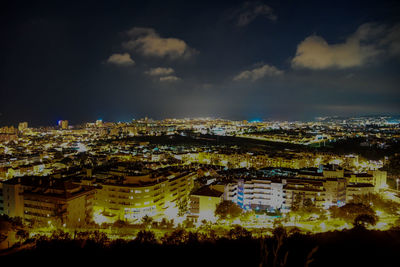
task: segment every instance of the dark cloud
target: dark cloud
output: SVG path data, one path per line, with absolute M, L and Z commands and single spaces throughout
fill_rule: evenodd
M 237 25 L 240 27 L 246 26 L 248 25 L 258 17 L 264 17 L 272 21 L 276 21 L 277 19 L 277 15 L 275 14 L 273 9 L 269 6 L 261 2 L 255 1 L 257 2 L 252 2 L 248 1 L 250 2 L 245 2 L 241 7 L 233 11 L 231 16 L 237 21 Z

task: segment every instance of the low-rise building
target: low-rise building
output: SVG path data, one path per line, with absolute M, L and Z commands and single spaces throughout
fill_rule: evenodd
M 190 215 L 188 216 L 196 222 L 204 220 L 213 220 L 215 211 L 218 204 L 223 201 L 223 196 L 224 192 L 216 189 L 212 186 L 205 186 L 197 190 L 190 195 Z

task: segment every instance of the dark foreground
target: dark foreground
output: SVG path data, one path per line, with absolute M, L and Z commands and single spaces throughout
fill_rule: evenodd
M 338 266 L 400 266 L 400 228 L 387 231 L 370 231 L 363 229 L 356 229 L 319 234 L 307 235 L 296 233 L 289 235 L 284 231 L 277 231 L 273 237 L 262 240 L 249 237 L 246 233 L 236 233 L 226 238 L 217 238 L 203 237 L 183 231 L 173 234 L 157 243 L 148 231 L 139 240 L 131 241 L 118 240 L 109 242 L 106 237 L 100 235 L 88 238 L 64 236 L 60 235 L 55 238 L 49 239 L 45 238 L 37 239 L 35 247 L 4 255 L 0 259 L 1 263 L 9 262 L 14 264 L 27 263 L 31 266 L 56 266 L 60 265 L 81 266 L 179 266 Z

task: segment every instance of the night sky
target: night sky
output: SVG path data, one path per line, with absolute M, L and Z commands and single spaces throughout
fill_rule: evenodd
M 128 121 L 146 116 L 156 119 L 212 116 L 229 119 L 267 119 L 310 120 L 317 116 L 334 115 L 400 114 L 400 1 L 287 1 L 283 0 L 263 1 L 165 1 L 14 1 L 2 2 L 0 20 L 1 35 L 0 50 L 0 125 L 16 124 L 21 121 L 28 121 L 30 125 L 55 125 L 58 119 L 66 119 L 75 124 L 101 118 L 106 121 Z

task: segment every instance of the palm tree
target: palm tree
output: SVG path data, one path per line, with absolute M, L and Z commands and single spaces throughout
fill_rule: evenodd
M 143 226 L 146 228 L 153 222 L 153 218 L 147 215 L 145 215 L 142 219 Z

